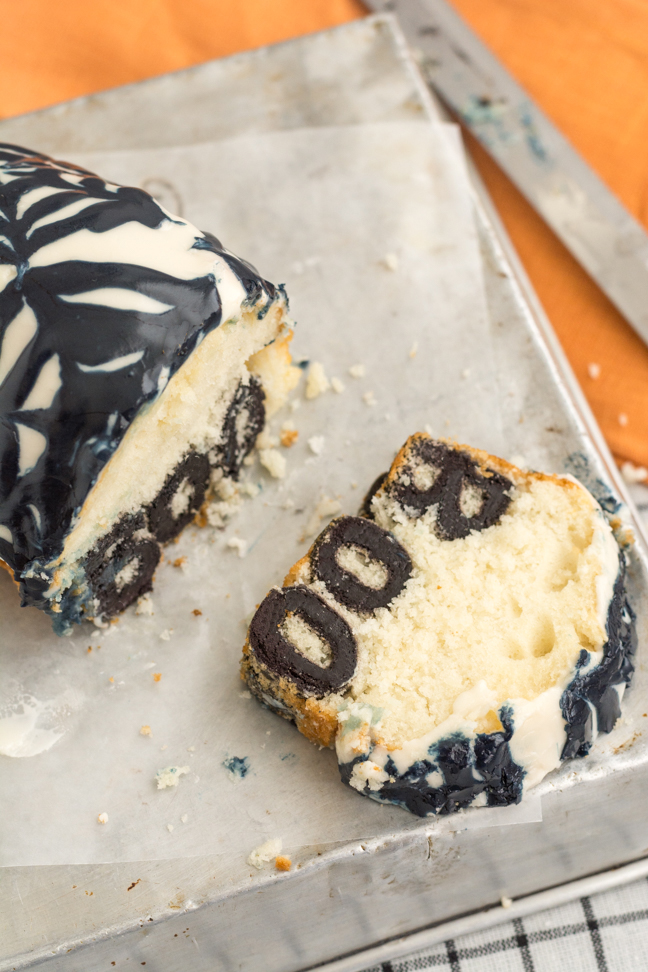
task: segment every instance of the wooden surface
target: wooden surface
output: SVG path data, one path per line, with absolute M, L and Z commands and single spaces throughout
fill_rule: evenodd
M 7 117 L 81 95 L 342 23 L 364 14 L 360 0 L 137 0 L 63 0 L 0 0 L 0 117 Z M 452 0 L 457 8 L 638 219 L 648 226 L 648 0 Z M 483 151 L 471 142 L 470 147 L 501 214 L 616 458 L 648 466 L 648 350 Z M 601 376 L 592 379 L 587 368 L 598 363 Z

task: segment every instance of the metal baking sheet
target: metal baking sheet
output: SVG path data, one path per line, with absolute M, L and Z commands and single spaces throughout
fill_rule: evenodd
M 86 971 L 142 962 L 162 972 L 178 969 L 300 970 L 356 953 L 343 961 L 348 969 L 366 966 L 360 951 L 472 912 L 477 915 L 505 894 L 516 899 L 644 856 L 648 850 L 648 832 L 641 797 L 646 775 L 643 739 L 619 738 L 620 751 L 558 774 L 543 798 L 543 821 L 507 828 L 429 835 L 424 828 L 397 831 L 380 838 L 306 850 L 291 875 L 262 874 L 253 880 L 235 883 L 219 857 L 150 863 L 6 869 L 3 885 L 3 968 L 23 968 L 45 962 L 52 969 Z M 281 128 L 367 121 L 424 119 L 431 104 L 406 55 L 401 37 L 390 18 L 377 17 L 323 34 L 3 123 L 0 137 L 58 153 L 161 145 Z M 612 464 L 539 310 L 534 305 L 492 219 L 480 203 L 479 220 L 500 396 L 506 402 L 504 431 L 509 454 L 518 453 L 540 468 L 577 470 L 596 489 L 616 490 Z M 640 547 L 633 571 L 634 603 L 642 606 L 640 627 L 645 628 L 645 570 Z M 632 697 L 642 698 L 641 670 Z M 172 111 L 150 110 L 167 99 Z

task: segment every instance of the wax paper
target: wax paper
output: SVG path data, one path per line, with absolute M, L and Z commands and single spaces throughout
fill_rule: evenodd
M 466 171 L 456 130 L 443 124 L 387 123 L 270 133 L 183 148 L 76 156 L 72 159 L 118 182 L 141 185 L 256 265 L 267 278 L 287 285 L 297 326 L 293 349 L 295 359 L 320 363 L 337 388 L 307 401 L 303 381 L 287 407 L 272 420 L 275 433 L 289 420 L 299 432 L 297 444 L 286 450 L 287 477 L 273 480 L 257 463 L 245 468 L 246 494 L 224 530 L 188 528 L 157 571 L 151 615 L 130 610 L 104 631 L 84 623 L 69 638 L 56 638 L 45 615 L 22 608 L 8 574 L 0 577 L 2 713 L 0 720 L 0 864 L 107 862 L 218 853 L 246 856 L 255 845 L 279 836 L 289 848 L 418 829 L 458 829 L 540 819 L 538 799 L 501 811 L 473 810 L 446 821 L 422 821 L 397 808 L 379 806 L 340 784 L 334 753 L 322 751 L 250 696 L 237 674 L 246 625 L 257 603 L 303 553 L 333 510 L 355 514 L 365 491 L 411 432 L 428 429 L 497 453 L 504 452 L 482 273 Z M 178 785 L 158 790 L 155 774 L 172 766 Z

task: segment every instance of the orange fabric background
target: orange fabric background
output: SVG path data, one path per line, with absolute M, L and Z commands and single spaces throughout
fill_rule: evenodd
M 8 117 L 77 96 L 331 26 L 364 15 L 360 0 L 64 0 L 0 0 L 0 117 Z M 648 226 L 648 28 L 647 0 L 453 0 L 454 4 L 634 214 Z M 486 155 L 471 142 L 471 149 L 501 214 L 616 457 L 648 466 L 648 350 Z M 601 376 L 594 381 L 588 374 L 588 363 L 600 364 Z

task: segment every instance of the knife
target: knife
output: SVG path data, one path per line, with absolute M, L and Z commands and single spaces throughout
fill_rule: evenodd
M 472 132 L 641 337 L 648 345 L 648 234 L 618 200 L 458 14 L 443 0 L 364 0 L 373 11 L 395 13 L 427 83 Z

